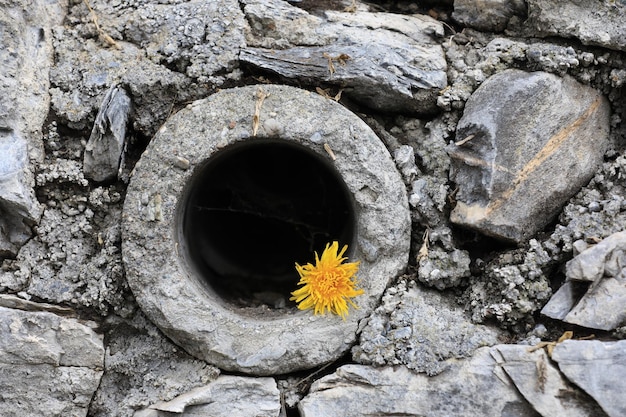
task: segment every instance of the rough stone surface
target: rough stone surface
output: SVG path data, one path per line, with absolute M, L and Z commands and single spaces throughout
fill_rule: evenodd
M 543 315 L 570 323 L 590 328 L 606 330 L 613 330 L 626 324 L 626 275 L 626 232 L 618 232 L 604 239 L 599 243 L 586 249 L 566 264 L 566 276 L 567 280 L 550 301 L 542 310 Z M 586 283 L 588 288 L 585 294 L 581 297 L 577 296 L 576 285 L 582 283 Z
M 91 5 L 102 29 L 115 43 L 116 47 L 103 48 L 101 37 L 93 22 L 93 16 L 81 1 L 73 4 L 68 13 L 68 25 L 55 28 L 55 64 L 51 71 L 52 110 L 73 129 L 84 129 L 91 125 L 105 93 L 111 85 L 118 84 L 126 88 L 135 106 L 131 116 L 134 129 L 150 137 L 170 113 L 176 103 L 192 100 L 207 95 L 211 87 L 239 77 L 236 68 L 239 49 L 244 45 L 243 15 L 236 0 L 226 0 L 207 3 L 202 1 L 153 3 L 143 1 L 113 2 L 92 0 Z
M 7 1 L 0 6 L 0 35 L 3 45 L 0 55 L 0 129 L 0 258 L 15 257 L 19 248 L 29 239 L 32 233 L 30 227 L 37 222 L 42 212 L 34 192 L 34 168 L 32 163 L 43 160 L 42 126 L 47 115 L 50 100 L 48 74 L 52 51 L 51 26 L 62 21 L 64 14 L 62 3 L 48 5 L 38 2 Z
M 95 121 L 89 140 L 86 145 L 83 162 L 83 169 L 85 176 L 99 182 L 116 179 L 123 163 L 126 140 L 126 127 L 131 106 L 130 99 L 123 88 L 112 86 L 106 94 Z
M 521 243 L 545 226 L 574 194 L 589 181 L 601 163 L 604 153 L 609 145 L 609 103 L 596 91 L 569 78 L 561 78 L 542 72 L 529 73 L 515 70 L 508 70 L 491 77 L 469 99 L 457 128 L 456 142 L 448 147 L 453 163 L 452 179 L 458 184 L 457 204 L 451 214 L 451 222 L 474 228 L 488 235 Z M 563 107 L 563 102 L 572 103 Z
M 528 19 L 526 23 L 531 33 L 542 36 L 551 36 L 572 37 L 576 38 L 586 45 L 597 45 L 626 52 L 626 29 L 623 24 L 623 19 L 626 12 L 626 4 L 621 1 L 596 1 L 590 0 L 570 1 L 548 0 L 528 0 Z
M 466 296 L 469 301 L 469 309 L 472 314 L 472 320 L 481 323 L 495 318 L 502 326 L 520 331 L 529 331 L 534 325 L 533 314 L 544 306 L 552 293 L 547 276 L 551 259 L 549 254 L 538 241 L 532 239 L 529 243 L 529 248 L 502 252 L 482 268 L 482 273 L 470 278 L 470 285 L 466 291 Z
M 492 354 L 497 362 L 511 379 L 519 391 L 524 397 L 542 417 L 555 417 L 566 416 L 571 417 L 600 416 L 604 415 L 603 411 L 591 401 L 574 385 L 567 381 L 552 362 L 546 352 L 542 349 L 530 351 L 528 345 L 515 345 L 498 345 L 492 349 Z
M 508 380 L 491 356 L 489 348 L 480 348 L 471 359 L 451 362 L 450 367 L 444 372 L 434 377 L 417 374 L 402 366 L 378 368 L 359 365 L 344 365 L 334 373 L 320 379 L 313 384 L 309 394 L 300 402 L 299 409 L 302 417 L 319 417 L 337 415 L 353 417 L 368 415 L 383 416 L 420 416 L 441 417 L 453 415 L 468 415 L 524 417 L 534 417 L 538 416 Z
M 160 401 L 169 401 L 195 388 L 205 386 L 216 379 L 220 373 L 218 369 L 188 355 L 170 341 L 140 312 L 136 312 L 129 320 L 111 315 L 106 324 L 108 339 L 104 361 L 104 373 L 89 409 L 89 415 L 95 417 L 132 417 L 136 410 L 143 409 Z
M 449 364 L 446 360 L 452 358 L 458 358 L 470 356 L 477 349 L 483 346 L 493 345 L 497 343 L 498 332 L 485 326 L 473 324 L 460 307 L 448 302 L 438 291 L 422 289 L 413 283 L 403 281 L 388 290 L 383 297 L 382 305 L 371 315 L 361 333 L 359 345 L 353 347 L 353 358 L 359 363 L 390 366 L 402 364 L 415 371 L 435 375 L 445 371 Z
M 315 84 L 324 83 L 346 88 L 345 94 L 364 105 L 378 110 L 429 113 L 434 112 L 437 92 L 446 86 L 446 64 L 441 47 L 436 43 L 435 36 L 443 36 L 443 28 L 434 20 L 426 16 L 399 16 L 394 14 L 361 12 L 352 13 L 326 12 L 324 18 L 310 15 L 304 11 L 279 0 L 246 0 L 244 10 L 252 28 L 249 38 L 251 46 L 257 44 L 264 47 L 248 47 L 241 51 L 240 59 L 261 69 L 276 73 L 288 79 L 305 79 Z M 266 44 L 274 38 L 276 44 Z
M 526 16 L 526 3 L 522 0 L 489 0 L 485 1 L 463 0 L 454 0 L 454 11 L 451 17 L 460 24 L 480 30 L 495 32 L 502 32 L 506 27 L 512 17 L 515 16 L 522 18 Z
M 2 414 L 20 417 L 35 416 L 85 416 L 93 394 L 99 384 L 102 373 L 104 351 L 102 337 L 86 326 L 73 319 L 61 317 L 49 312 L 30 312 L 0 307 L 0 402 L 2 402 Z
M 10 172 L 12 180 L 0 180 L 0 194 L 9 202 L 0 204 L 0 306 L 35 314 L 48 314 L 97 321 L 106 349 L 104 373 L 87 415 L 130 417 L 153 404 L 171 401 L 215 380 L 220 370 L 184 353 L 143 316 L 127 287 L 121 258 L 121 213 L 131 169 L 164 121 L 189 103 L 224 89 L 256 83 L 290 84 L 337 99 L 370 125 L 389 150 L 407 188 L 412 219 L 410 264 L 405 281 L 416 283 L 416 291 L 392 284 L 382 305 L 394 311 L 377 311 L 370 322 L 362 319 L 357 348 L 383 342 L 378 358 L 419 368 L 445 370 L 435 377 L 410 374 L 430 392 L 419 400 L 403 385 L 393 385 L 394 393 L 382 398 L 381 404 L 401 396 L 425 406 L 444 396 L 443 409 L 476 381 L 475 375 L 453 371 L 467 360 L 452 358 L 442 365 L 433 352 L 447 355 L 465 343 L 456 336 L 468 331 L 467 318 L 449 312 L 463 307 L 474 321 L 505 328 L 497 332 L 509 343 L 552 342 L 566 330 L 574 329 L 576 339 L 598 331 L 545 318 L 536 313 L 565 278 L 566 263 L 589 247 L 624 229 L 626 222 L 626 117 L 623 0 L 529 1 L 529 20 L 509 7 L 522 1 L 479 1 L 449 0 L 354 2 L 350 0 L 315 1 L 83 0 L 62 1 L 4 0 L 0 6 L 0 176 Z M 491 76 L 509 69 L 547 72 L 563 79 L 566 75 L 602 93 L 610 103 L 609 148 L 590 182 L 567 203 L 554 222 L 515 249 L 450 223 L 449 216 L 458 192 L 449 178 L 450 159 L 444 149 L 454 136 L 468 98 Z M 604 347 L 593 352 L 589 348 L 560 370 L 584 369 L 576 375 L 563 372 L 565 396 L 552 396 L 554 373 L 548 361 L 544 394 L 538 377 L 543 362 L 505 361 L 493 347 L 488 353 L 498 359 L 496 374 L 515 391 L 526 391 L 530 402 L 550 405 L 549 414 L 573 399 L 568 388 L 578 383 L 597 398 L 577 393 L 574 398 L 591 407 L 623 405 L 621 380 L 597 384 L 614 370 L 623 375 L 621 356 Z M 355 60 L 338 60 L 337 40 L 357 37 L 357 44 L 379 51 L 378 38 L 414 48 L 389 66 L 380 61 L 380 75 L 413 83 L 414 70 L 436 63 L 445 72 L 447 85 L 433 90 L 423 103 L 415 102 L 422 89 L 393 93 L 402 99 L 375 108 L 376 98 L 393 89 L 388 84 L 371 82 L 370 90 L 358 97 L 343 83 Z M 114 84 L 123 87 L 133 103 L 127 127 L 126 160 L 117 180 L 94 183 L 82 168 L 86 145 L 105 94 Z M 316 48 L 323 54 L 313 61 L 321 76 L 307 79 L 302 72 L 288 79 L 239 60 L 241 50 L 278 51 L 285 60 L 286 50 Z M 53 413 L 61 404 L 49 395 L 69 386 L 63 373 L 38 398 L 36 389 L 48 379 L 14 373 L 16 366 L 10 365 L 10 384 L 0 390 L 2 396 L 22 382 L 29 393 L 27 403 Z M 279 415 L 289 415 L 326 368 L 277 376 L 284 406 Z M 51 340 L 23 316 L 10 324 L 24 327 L 23 338 Z M 333 415 L 373 402 L 374 395 L 352 403 L 350 395 L 325 402 L 346 404 Z M 493 416 L 534 415 L 529 404 L 521 410 L 516 406 L 494 411 Z M 67 411 L 59 415 L 84 415 L 89 393 L 76 395 L 75 412 Z M 262 106 L 260 132 L 281 130 L 273 116 L 268 119 Z M 177 170 L 189 169 L 192 164 L 175 148 L 172 164 Z M 364 388 L 360 378 L 345 378 L 344 394 Z M 462 397 L 463 405 L 479 409 L 483 392 Z M 569 287 L 574 295 L 583 292 L 589 283 L 567 280 L 561 288 Z M 586 265 L 610 272 L 619 256 Z M 626 325 L 602 334 L 602 339 L 625 339 Z M 93 379 L 71 377 L 74 392 L 94 384 Z M 427 319 L 452 326 L 434 338 Z M 443 374 L 460 388 L 438 391 Z M 422 347 L 411 326 L 429 335 Z M 335 71 L 331 79 L 324 51 L 330 54 Z M 411 356 L 409 349 L 417 345 L 425 360 Z M 407 113 L 416 105 L 436 114 Z M 8 408 L 3 397 L 1 414 L 21 415 Z M 438 311 L 417 294 L 441 303 Z M 417 318 L 408 306 L 433 317 Z M 486 415 L 488 410 L 461 412 L 465 415 Z M 369 365 L 362 367 L 376 373 L 389 372 Z M 434 61 L 410 63 L 411 56 Z M 242 124 L 250 127 L 252 108 Z M 519 105 L 520 111 L 532 113 L 532 107 Z M 424 284 L 445 291 L 423 290 Z M 40 364 L 51 371 L 64 368 Z M 43 414 L 30 409 L 27 417 Z M 328 393 L 341 391 L 336 385 Z
M 177 416 L 192 417 L 196 416 L 229 417 L 246 417 L 250 416 L 261 417 L 278 417 L 281 410 L 280 393 L 273 378 L 258 378 L 234 376 L 219 376 L 215 381 L 207 385 L 196 388 L 169 401 L 157 403 L 144 410 L 135 412 L 134 417 L 170 417 Z
M 623 393 L 626 389 L 626 383 L 623 377 L 626 371 L 626 341 L 622 340 L 617 342 L 588 341 L 566 340 L 555 347 L 552 357 L 558 364 L 560 370 L 570 381 L 584 390 L 593 397 L 609 417 L 617 417 L 626 415 L 626 401 L 624 401 Z
M 225 90 L 204 100 L 195 102 L 169 119 L 147 149 L 135 170 L 126 196 L 123 224 L 123 253 L 128 282 L 142 309 L 165 333 L 192 354 L 226 369 L 262 375 L 287 372 L 319 365 L 341 356 L 355 340 L 358 323 L 372 311 L 389 281 L 403 270 L 408 262 L 410 223 L 406 190 L 388 151 L 367 125 L 335 102 L 313 93 L 291 87 L 268 85 Z M 344 320 L 336 316 L 311 315 L 311 311 L 297 311 L 294 305 L 282 310 L 257 307 L 251 311 L 231 305 L 211 291 L 199 274 L 190 273 L 187 261 L 181 261 L 178 242 L 172 231 L 178 227 L 179 203 L 196 167 L 203 165 L 219 148 L 263 139 L 287 141 L 305 146 L 330 162 L 354 198 L 357 215 L 352 258 L 360 261 L 358 278 L 365 293 L 356 300 L 359 306 Z M 189 162 L 189 169 L 181 169 L 176 162 L 180 156 Z M 260 91 L 270 95 L 259 105 Z M 254 132 L 254 120 L 258 121 L 258 132 Z

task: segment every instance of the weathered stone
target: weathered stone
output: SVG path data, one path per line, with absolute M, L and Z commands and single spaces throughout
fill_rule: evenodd
M 96 334 L 88 327 L 73 319 L 63 318 L 48 312 L 30 312 L 0 307 L 0 402 L 2 402 L 2 414 L 18 417 L 43 416 L 86 416 L 91 397 L 98 386 L 102 372 L 104 351 L 102 337 Z
M 219 375 L 218 369 L 185 353 L 165 337 L 141 312 L 137 311 L 135 315 L 129 319 L 122 319 L 116 316 L 110 316 L 106 324 L 110 329 L 106 334 L 107 348 L 104 358 L 104 373 L 89 408 L 89 415 L 95 417 L 132 417 L 136 410 L 141 410 L 161 401 L 166 402 L 198 387 L 203 387 L 215 380 Z
M 99 182 L 116 179 L 121 166 L 123 166 L 126 134 L 126 127 L 131 106 L 131 101 L 124 89 L 116 85 L 111 87 L 105 96 L 97 116 L 88 142 L 85 149 L 83 164 L 83 169 L 85 176 Z
M 566 264 L 566 276 L 567 280 L 543 309 L 541 313 L 549 317 L 586 327 L 607 330 L 613 330 L 626 324 L 626 267 L 626 231 L 616 233 L 606 238 L 599 243 L 584 250 Z M 574 291 L 574 286 L 581 282 L 588 283 L 588 287 L 585 294 L 581 297 L 576 294 L 580 291 Z
M 454 11 L 452 14 L 452 18 L 463 25 L 484 31 L 502 32 L 506 28 L 509 21 L 513 16 L 525 17 L 526 13 L 526 3 L 522 0 L 489 0 L 485 1 L 467 0 L 454 0 Z
M 470 286 L 467 290 L 466 295 L 474 322 L 484 322 L 494 318 L 503 326 L 521 331 L 529 331 L 534 325 L 534 313 L 546 303 L 551 294 L 550 284 L 545 271 L 551 260 L 550 256 L 537 240 L 531 239 L 529 243 L 530 248 L 507 251 L 501 253 L 488 263 L 481 274 L 470 279 Z
M 528 0 L 528 19 L 525 24 L 534 36 L 560 36 L 569 38 L 573 37 L 579 39 L 584 45 L 597 45 L 617 50 L 626 51 L 626 27 L 623 20 L 626 13 L 626 4 L 621 1 L 605 1 L 585 0 L 571 1 L 549 0 Z
M 128 189 L 124 206 L 122 247 L 127 279 L 143 311 L 167 335 L 193 355 L 225 369 L 263 375 L 283 373 L 315 366 L 336 359 L 348 350 L 355 340 L 359 322 L 373 310 L 390 280 L 407 266 L 409 251 L 410 220 L 405 186 L 386 148 L 364 122 L 335 101 L 297 88 L 277 85 L 263 85 L 222 90 L 206 99 L 192 103 L 169 119 L 152 141 L 136 167 Z M 298 311 L 289 294 L 297 287 L 298 276 L 293 271 L 294 258 L 276 258 L 276 254 L 288 253 L 294 239 L 291 234 L 268 245 L 269 236 L 278 226 L 272 221 L 272 229 L 258 238 L 250 234 L 252 229 L 231 222 L 227 234 L 241 237 L 236 242 L 226 240 L 212 228 L 196 224 L 184 226 L 183 212 L 200 213 L 203 208 L 190 191 L 213 186 L 201 170 L 221 155 L 242 155 L 228 151 L 255 148 L 255 157 L 239 167 L 233 180 L 242 182 L 236 186 L 254 184 L 242 198 L 266 200 L 265 193 L 272 192 L 269 210 L 275 210 L 277 204 L 298 207 L 285 215 L 278 211 L 262 214 L 261 218 L 284 219 L 282 223 L 306 226 L 306 219 L 298 221 L 300 201 L 306 201 L 305 208 L 316 202 L 306 200 L 307 190 L 323 180 L 315 176 L 310 181 L 294 180 L 295 165 L 286 158 L 272 162 L 267 149 L 295 149 L 291 155 L 314 155 L 320 162 L 317 168 L 329 166 L 335 178 L 323 191 L 330 192 L 336 183 L 344 189 L 355 208 L 354 218 L 344 222 L 354 233 L 341 228 L 337 240 L 351 240 L 349 258 L 360 261 L 358 276 L 363 294 L 356 299 L 359 309 L 351 309 L 345 320 L 333 315 L 313 315 L 311 311 Z M 260 244 L 270 247 L 264 256 L 277 259 L 269 272 L 264 272 L 267 260 L 258 258 Z M 265 164 L 275 165 L 273 180 L 263 183 L 258 178 L 267 168 Z M 309 238 L 302 245 L 307 257 L 313 258 L 312 247 L 318 243 Z M 239 280 L 243 288 L 227 289 L 216 285 Z M 268 303 L 266 293 L 280 286 L 282 293 Z M 179 156 L 189 161 L 189 169 L 180 169 L 176 161 Z M 241 262 L 229 262 L 229 257 L 240 257 Z M 326 214 L 328 206 L 320 205 L 320 210 Z M 309 170 L 297 178 L 315 173 Z M 213 209 L 213 203 L 206 202 L 207 209 Z M 248 303 L 239 302 L 249 294 Z M 282 297 L 285 303 L 274 303 Z M 243 244 L 251 250 L 241 250 Z
M 467 357 L 480 347 L 497 343 L 498 331 L 485 326 L 473 324 L 459 306 L 452 304 L 436 291 L 428 289 L 422 289 L 413 283 L 408 285 L 403 281 L 396 286 L 390 288 L 383 297 L 382 303 L 369 318 L 361 333 L 359 345 L 355 346 L 352 351 L 354 360 L 364 364 L 383 365 L 389 366 L 402 364 L 415 371 L 425 372 L 429 375 L 435 375 L 444 371 L 449 364 L 445 359 Z
M 544 417 L 559 417 L 563 416 L 574 417 L 598 417 L 603 414 L 602 410 L 582 395 L 577 387 L 571 384 L 564 378 L 543 349 L 529 351 L 529 345 L 497 345 L 491 351 L 497 362 L 504 370 L 527 401 Z
M 135 413 L 133 417 L 171 417 L 175 416 L 190 417 L 210 416 L 215 417 L 277 417 L 281 410 L 280 393 L 273 378 L 258 378 L 234 376 L 219 376 L 215 381 L 207 385 L 196 388 L 169 401 L 156 403 L 145 409 Z
M 568 77 L 562 78 L 543 72 L 528 73 L 517 70 L 507 70 L 488 78 L 468 100 L 463 116 L 457 126 L 456 142 L 448 147 L 452 162 L 452 178 L 458 185 L 457 204 L 451 214 L 451 221 L 495 237 L 522 243 L 546 225 L 562 207 L 564 203 L 589 181 L 597 169 L 609 144 L 609 108 L 607 100 L 595 90 L 583 85 Z
M 41 214 L 41 209 L 33 190 L 34 183 L 32 162 L 40 162 L 43 158 L 42 126 L 48 112 L 49 99 L 48 86 L 48 72 L 52 57 L 51 26 L 61 21 L 64 15 L 62 2 L 47 5 L 41 2 L 30 1 L 26 2 L 11 0 L 0 5 L 0 36 L 3 46 L 0 51 L 0 132 L 0 259 L 7 256 L 14 257 L 19 249 L 31 235 L 30 226 L 37 222 Z
M 402 366 L 378 368 L 356 365 L 344 365 L 335 372 L 316 381 L 311 387 L 310 392 L 300 403 L 298 407 L 302 417 L 323 417 L 339 415 L 347 417 L 374 416 L 426 416 L 433 417 L 478 415 L 483 416 L 532 417 L 538 416 L 510 382 L 491 356 L 489 348 L 481 348 L 469 359 L 451 362 L 450 366 L 445 372 L 433 377 L 417 374 Z
M 626 415 L 626 401 L 624 401 L 624 392 L 626 392 L 626 380 L 624 376 L 626 372 L 626 340 L 615 342 L 605 342 L 594 340 L 566 340 L 555 347 L 551 358 L 557 362 L 560 370 L 569 380 L 588 393 L 610 417 L 621 417 Z
M 265 40 L 257 42 L 264 47 L 249 47 L 242 50 L 240 59 L 259 68 L 273 72 L 289 79 L 307 80 L 314 84 L 331 84 L 347 90 L 343 93 L 364 105 L 378 110 L 429 113 L 435 112 L 437 93 L 447 85 L 446 64 L 442 49 L 434 40 L 434 36 L 442 36 L 443 30 L 441 24 L 426 16 L 402 16 L 385 13 L 358 12 L 354 13 L 326 12 L 325 19 L 310 16 L 302 10 L 278 0 L 248 0 L 244 9 L 247 16 L 250 9 L 254 37 Z M 281 39 L 281 44 L 267 44 L 267 39 Z M 284 39 L 278 35 L 290 33 Z M 281 49 L 267 49 L 278 45 Z M 305 23 L 295 29 L 300 22 Z

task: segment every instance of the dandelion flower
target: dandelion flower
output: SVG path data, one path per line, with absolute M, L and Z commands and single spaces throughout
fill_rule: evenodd
M 303 266 L 296 263 L 296 269 L 300 276 L 298 284 L 303 286 L 292 292 L 291 300 L 297 302 L 299 310 L 314 309 L 314 314 L 325 314 L 326 310 L 341 316 L 344 320 L 348 314 L 348 303 L 354 307 L 357 307 L 351 299 L 365 292 L 361 289 L 357 289 L 355 276 L 360 262 L 343 263 L 347 258 L 342 256 L 348 248 L 346 244 L 338 254 L 338 241 L 327 245 L 320 258 L 315 251 L 315 265 L 308 263 Z

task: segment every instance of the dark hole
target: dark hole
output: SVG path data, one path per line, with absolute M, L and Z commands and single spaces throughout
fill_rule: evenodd
M 355 217 L 351 197 L 342 179 L 330 164 L 305 147 L 278 140 L 261 140 L 232 146 L 215 155 L 209 162 L 198 170 L 188 187 L 184 205 L 182 222 L 183 242 L 190 264 L 222 299 L 240 306 L 253 306 L 266 305 L 277 308 L 293 305 L 289 300 L 290 292 L 296 289 L 299 277 L 293 264 L 314 263 L 314 250 L 321 254 L 327 243 L 337 240 L 341 246 L 351 244 L 355 230 Z

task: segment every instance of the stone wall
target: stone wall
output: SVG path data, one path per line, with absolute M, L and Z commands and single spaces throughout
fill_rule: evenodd
M 626 328 L 626 139 L 626 2 L 619 0 L 452 0 L 359 2 L 347 0 L 61 0 L 0 1 L 0 400 L 4 415 L 21 416 L 359 416 L 363 415 L 492 416 L 625 416 Z M 122 229 L 125 201 L 144 201 L 143 195 L 127 199 L 128 186 L 148 144 L 171 116 L 222 89 L 282 83 L 339 103 L 365 122 L 384 144 L 406 188 L 411 219 L 409 266 L 399 275 L 388 276 L 382 296 L 367 300 L 368 313 L 342 342 L 350 350 L 326 365 L 263 374 L 228 372 L 177 345 L 164 334 L 175 335 L 176 325 L 148 318 L 127 283 L 123 252 L 128 234 Z M 249 122 L 227 128 L 252 137 L 286 131 L 276 115 L 259 123 L 260 106 L 249 110 Z M 259 305 L 273 315 L 296 307 L 264 297 Z M 182 171 L 194 164 L 172 145 L 172 164 Z M 319 126 L 320 137 L 343 128 L 340 115 Z M 359 240 L 359 252 L 376 260 L 378 248 Z M 151 221 L 159 221 L 161 201 L 146 195 L 146 206 L 155 205 Z M 405 235 L 392 230 L 382 240 Z M 228 111 L 221 107 L 213 113 L 227 118 Z M 185 294 L 166 294 L 176 303 Z M 255 335 L 241 334 L 241 344 Z M 288 111 L 308 112 L 293 105 Z

